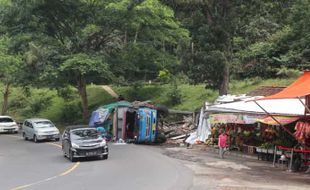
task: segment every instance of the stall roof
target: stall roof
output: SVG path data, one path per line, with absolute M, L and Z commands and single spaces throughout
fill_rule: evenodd
M 276 99 L 295 98 L 303 97 L 309 95 L 310 95 L 310 71 L 308 70 L 303 72 L 305 73 L 297 79 L 297 80 L 280 92 L 276 94 L 262 98 L 261 100 L 266 99 L 264 100 L 271 99 Z
M 278 99 L 274 100 L 257 100 L 257 104 L 258 102 L 266 111 L 272 115 L 294 116 L 303 116 L 304 114 L 304 107 L 300 102 L 298 99 Z M 215 105 L 211 106 L 210 105 L 206 111 L 213 113 L 223 112 L 230 113 L 242 113 L 263 114 L 267 114 L 259 107 L 258 107 L 254 101 L 244 100 L 242 101 L 237 102 Z M 303 103 L 306 100 L 302 99 Z

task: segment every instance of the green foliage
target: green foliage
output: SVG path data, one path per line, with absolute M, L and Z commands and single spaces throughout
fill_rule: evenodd
M 21 88 L 12 88 L 11 99 L 9 106 L 9 114 L 20 121 L 28 117 L 41 117 L 48 118 L 57 123 L 70 124 L 88 122 L 81 119 L 81 106 L 78 100 L 78 92 L 71 87 L 69 87 L 70 97 L 64 97 L 54 90 L 46 89 L 36 89 L 30 88 L 30 96 L 26 96 Z M 167 92 L 173 92 L 171 84 L 155 85 L 138 85 L 138 90 L 133 98 L 131 97 L 134 89 L 132 86 L 113 86 L 113 88 L 118 94 L 122 94 L 127 101 L 141 100 L 139 101 L 149 100 L 158 105 L 170 105 L 169 108 L 173 109 L 189 111 L 195 111 L 199 110 L 205 101 L 212 102 L 217 98 L 218 92 L 211 89 L 205 89 L 205 85 L 191 85 L 178 83 L 177 88 L 178 93 L 181 97 L 181 102 L 172 106 L 171 97 L 167 96 Z M 239 81 L 232 81 L 230 87 L 233 94 L 242 94 L 250 92 L 260 86 L 286 86 L 295 80 L 296 78 L 289 79 L 265 80 L 256 78 Z M 114 102 L 117 100 L 111 96 L 99 86 L 95 85 L 91 85 L 87 87 L 88 92 L 89 108 L 92 111 L 103 105 Z M 0 99 L 0 105 L 2 103 Z
M 301 75 L 301 72 L 299 70 L 286 68 L 287 67 L 283 67 L 279 69 L 278 68 L 277 76 L 284 78 L 296 78 Z
M 132 84 L 130 89 L 128 90 L 126 98 L 129 100 L 133 101 L 138 100 L 143 100 L 148 96 L 145 96 L 143 97 L 141 90 L 143 86 L 143 84 L 138 82 L 137 82 L 133 84 Z
M 166 69 L 162 69 L 164 70 L 160 70 L 158 75 L 157 80 L 162 83 L 166 83 L 170 81 L 171 80 L 171 76 L 170 72 Z
M 88 79 L 91 79 L 91 76 L 96 75 L 100 75 L 103 79 L 107 80 L 106 81 L 111 79 L 112 78 L 112 74 L 109 69 L 108 65 L 102 58 L 98 57 L 90 56 L 86 54 L 76 54 L 68 57 L 60 66 L 59 70 L 61 74 L 61 75 L 65 75 L 65 77 L 70 76 L 69 81 L 73 77 L 75 77 L 73 81 L 74 85 L 76 80 L 79 76 L 88 76 L 87 80 Z
M 178 85 L 176 81 L 174 80 L 170 86 L 170 88 L 167 93 L 168 100 L 167 104 L 170 106 L 174 106 L 181 103 L 182 101 L 182 95 L 180 89 L 179 90 Z
M 10 54 L 9 51 L 8 47 L 11 41 L 11 40 L 9 37 L 5 36 L 0 36 L 0 78 L 3 82 L 7 84 L 8 83 L 10 84 L 15 82 L 18 77 L 21 66 L 22 61 L 20 56 L 18 55 Z
M 74 124 L 78 124 L 82 122 L 82 116 L 81 107 L 79 101 L 73 100 L 74 101 L 65 102 L 61 114 L 60 118 L 58 118 L 59 120 L 59 122 L 66 123 Z
M 54 98 L 55 94 L 52 93 L 46 89 L 47 90 L 39 90 L 30 97 L 32 98 L 23 99 L 27 101 L 21 104 L 23 104 L 26 106 L 23 110 L 21 114 L 24 117 L 31 117 L 38 116 L 40 112 L 41 112 L 47 109 L 52 103 L 52 99 Z M 21 101 L 19 100 L 14 100 L 17 101 Z
M 63 98 L 64 100 L 69 101 L 77 98 L 78 97 L 77 90 L 73 88 L 74 87 L 67 85 L 69 86 L 66 86 L 62 88 L 57 89 L 57 93 L 59 97 Z
M 310 65 L 310 34 L 310 2 L 306 0 L 284 0 L 280 1 L 268 0 L 216 0 L 194 1 L 174 0 L 112 0 L 106 1 L 66 0 L 46 0 L 14 1 L 2 0 L 0 4 L 0 76 L 1 82 L 26 89 L 36 87 L 57 89 L 60 98 L 49 100 L 48 96 L 41 99 L 35 96 L 31 89 L 27 97 L 18 95 L 21 101 L 17 101 L 13 91 L 9 111 L 20 114 L 15 108 L 25 106 L 29 113 L 46 115 L 56 118 L 78 118 L 80 105 L 77 101 L 78 93 L 83 98 L 83 110 L 87 108 L 86 90 L 86 84 L 104 84 L 108 83 L 126 85 L 126 87 L 116 89 L 129 100 L 152 100 L 159 103 L 166 103 L 178 109 L 196 109 L 205 99 L 212 100 L 218 95 L 212 89 L 221 89 L 227 81 L 231 80 L 229 93 L 245 92 L 257 85 L 271 83 L 270 77 L 290 78 L 297 76 L 301 70 L 308 69 Z M 102 92 L 92 87 L 87 88 L 95 93 L 88 96 L 90 103 L 88 107 L 94 108 L 99 104 L 114 100 L 110 97 L 95 99 Z M 34 98 L 44 106 L 52 104 L 51 109 L 45 109 L 26 98 Z M 148 80 L 160 82 L 165 85 L 144 85 Z M 67 107 L 74 111 L 70 113 L 58 111 L 53 113 L 53 109 L 67 109 Z M 179 84 L 180 83 L 201 84 L 194 88 Z M 286 85 L 285 79 L 281 79 L 273 85 Z M 172 75 L 176 78 L 171 83 Z
M 88 94 L 89 108 L 91 111 L 96 109 L 100 106 L 103 105 L 116 101 L 116 98 L 115 98 L 111 96 L 102 88 L 95 85 L 91 85 L 87 87 Z

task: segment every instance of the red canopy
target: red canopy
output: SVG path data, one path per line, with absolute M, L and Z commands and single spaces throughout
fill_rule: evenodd
M 304 71 L 304 74 L 301 76 L 294 82 L 283 90 L 276 94 L 269 96 L 267 96 L 259 100 L 270 99 L 277 99 L 294 98 L 303 97 L 309 95 L 310 95 L 310 71 L 306 70 L 308 71 Z

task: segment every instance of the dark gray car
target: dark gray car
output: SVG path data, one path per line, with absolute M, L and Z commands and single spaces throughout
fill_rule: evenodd
M 73 163 L 77 158 L 90 157 L 97 157 L 101 159 L 107 159 L 108 157 L 108 146 L 104 138 L 102 138 L 95 128 L 90 128 L 82 126 L 74 126 L 70 127 L 67 127 L 64 131 L 62 137 L 62 149 L 65 157 L 68 157 Z

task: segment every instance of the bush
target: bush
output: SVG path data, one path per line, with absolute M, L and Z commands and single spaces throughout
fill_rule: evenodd
M 278 76 L 282 78 L 294 78 L 298 77 L 301 73 L 299 70 L 286 68 L 287 67 L 283 67 L 279 69 L 277 69 L 277 74 L 276 72 L 277 76 Z
M 41 112 L 46 109 L 51 105 L 54 94 L 48 92 L 51 92 L 47 90 L 42 90 L 44 91 L 40 91 L 34 95 L 29 98 L 27 104 L 26 108 L 23 110 L 22 115 L 26 117 L 32 117 L 39 114 Z
M 168 104 L 173 106 L 181 103 L 182 99 L 182 95 L 180 89 L 179 89 L 176 81 L 174 81 L 171 85 L 171 86 L 168 92 L 167 93 L 168 100 Z
M 82 109 L 79 102 L 77 101 L 69 101 L 71 102 L 66 102 L 63 108 L 60 120 L 65 123 L 70 123 L 74 124 L 79 123 L 82 119 L 82 113 L 81 111 Z
M 141 100 L 142 97 L 143 99 L 143 94 L 140 92 L 143 86 L 141 83 L 137 82 L 135 83 L 133 83 L 132 87 L 129 89 L 127 95 L 127 96 L 129 96 L 124 98 L 130 100 L 128 101 Z
M 78 94 L 77 96 L 78 93 L 76 89 L 74 87 L 70 86 L 68 86 L 61 88 L 57 89 L 57 92 L 58 96 L 62 97 L 63 99 L 67 101 L 68 100 L 72 100 L 78 98 Z

